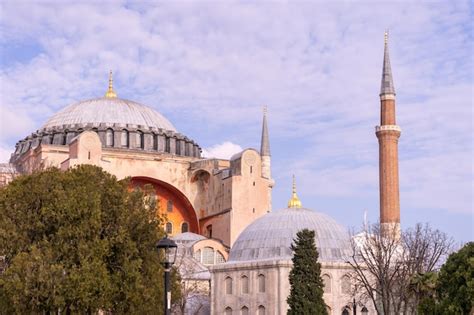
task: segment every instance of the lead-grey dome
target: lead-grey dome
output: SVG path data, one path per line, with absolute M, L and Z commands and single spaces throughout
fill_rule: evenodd
M 344 262 L 351 252 L 350 242 L 350 238 L 347 230 L 330 217 L 324 214 L 304 208 L 289 208 L 278 211 L 269 213 L 258 219 L 247 227 L 240 235 L 230 251 L 229 261 L 247 261 L 277 259 L 291 259 L 292 253 L 290 246 L 295 238 L 298 231 L 306 228 L 315 231 L 316 239 L 316 245 L 318 249 L 320 261 L 331 262 Z
M 125 127 L 128 125 L 133 125 L 167 130 L 176 132 L 175 127 L 163 115 L 149 107 L 132 101 L 118 98 L 103 97 L 79 102 L 73 104 L 66 107 L 51 117 L 42 128 L 44 129 L 72 125 L 97 124 L 102 123 L 120 125 Z

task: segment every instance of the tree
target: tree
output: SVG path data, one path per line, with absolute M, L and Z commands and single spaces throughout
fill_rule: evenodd
M 441 261 L 448 255 L 452 248 L 453 241 L 444 234 L 438 230 L 434 230 L 428 225 L 417 224 L 413 229 L 409 229 L 398 237 L 398 232 L 395 227 L 390 231 L 385 228 L 382 233 L 379 223 L 370 226 L 363 232 L 352 237 L 352 247 L 353 253 L 348 262 L 353 267 L 355 284 L 366 289 L 360 294 L 371 299 L 378 314 L 404 314 L 416 312 L 418 306 L 421 300 L 429 294 L 430 281 L 433 282 L 433 278 L 430 274 L 438 268 Z
M 436 295 L 424 299 L 419 309 L 421 314 L 471 314 L 474 309 L 474 242 L 469 242 L 457 252 L 450 255 L 445 264 L 441 267 L 436 284 Z
M 128 180 L 121 181 L 97 167 L 89 165 L 83 165 L 63 172 L 54 168 L 17 178 L 8 185 L 0 190 L 0 256 L 5 256 L 5 270 L 0 276 L 0 308 L 5 313 L 29 314 L 84 313 L 95 313 L 99 310 L 110 311 L 116 314 L 135 313 L 148 313 L 161 314 L 163 297 L 163 270 L 155 244 L 164 234 L 161 228 L 161 217 L 157 214 L 155 205 L 148 203 L 141 189 L 130 191 Z
M 289 297 L 287 299 L 289 306 L 288 314 L 308 315 L 317 314 L 327 314 L 326 304 L 323 299 L 323 291 L 324 285 L 321 276 L 321 265 L 318 261 L 318 253 L 315 244 L 315 231 L 304 229 L 297 233 L 297 237 L 291 247 L 293 254 L 293 267 L 290 273 L 289 278 L 291 288 Z

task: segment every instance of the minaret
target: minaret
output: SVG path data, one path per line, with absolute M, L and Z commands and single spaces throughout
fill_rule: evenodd
M 116 98 L 117 96 L 116 92 L 113 89 L 113 81 L 112 72 L 110 69 L 109 76 L 109 84 L 108 89 L 105 95 L 106 98 Z
M 271 179 L 271 158 L 269 138 L 268 134 L 267 119 L 267 107 L 265 106 L 263 110 L 263 121 L 262 125 L 261 146 L 260 152 L 262 163 L 262 177 L 269 179 Z
M 398 151 L 398 142 L 401 132 L 400 127 L 396 124 L 395 105 L 395 92 L 390 63 L 388 45 L 388 32 L 385 33 L 384 57 L 380 97 L 381 105 L 381 113 L 380 126 L 376 126 L 376 134 L 379 144 L 379 172 L 380 206 L 380 220 L 382 231 L 391 231 L 399 235 L 400 231 L 400 213 L 399 190 Z

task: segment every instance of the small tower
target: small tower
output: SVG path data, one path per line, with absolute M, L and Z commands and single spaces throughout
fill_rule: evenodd
M 385 36 L 384 57 L 380 97 L 381 107 L 381 111 L 380 126 L 376 126 L 376 134 L 379 144 L 379 178 L 380 200 L 380 220 L 382 231 L 393 231 L 399 235 L 400 231 L 400 213 L 399 190 L 398 151 L 398 142 L 401 132 L 400 127 L 396 124 L 395 105 L 395 92 L 390 63 L 388 45 L 388 32 L 385 32 Z

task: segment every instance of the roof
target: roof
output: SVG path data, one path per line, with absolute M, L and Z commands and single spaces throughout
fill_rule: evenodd
M 329 216 L 319 212 L 304 208 L 289 208 L 278 211 L 269 213 L 258 219 L 246 228 L 240 235 L 230 251 L 229 262 L 242 261 L 269 260 L 275 260 L 292 259 L 291 245 L 296 237 L 297 232 L 306 228 L 315 231 L 316 245 L 318 249 L 320 261 L 329 262 L 345 262 L 351 252 L 350 239 L 348 231 Z
M 162 114 L 147 106 L 128 100 L 117 98 L 102 97 L 83 101 L 75 103 L 66 107 L 51 117 L 42 128 L 50 128 L 67 125 L 84 124 L 97 124 L 104 123 L 113 124 L 125 127 L 128 125 L 139 125 L 148 128 L 154 128 L 168 130 L 176 132 L 175 127 Z

